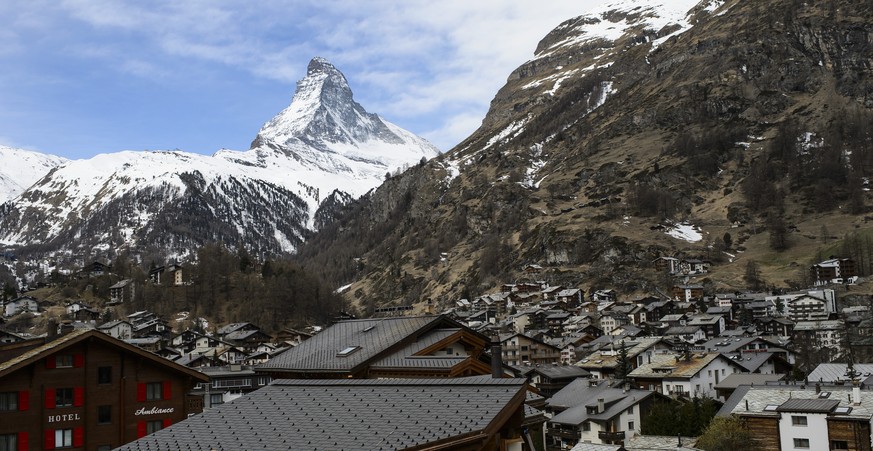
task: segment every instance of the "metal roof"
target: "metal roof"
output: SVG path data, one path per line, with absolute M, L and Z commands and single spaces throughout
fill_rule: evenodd
M 417 317 L 403 317 L 355 320 L 338 322 L 297 346 L 275 356 L 268 362 L 257 368 L 261 370 L 282 370 L 302 372 L 348 372 L 380 355 L 404 340 L 429 326 L 442 322 L 457 324 L 447 318 L 440 316 L 419 316 Z M 340 351 L 356 346 L 354 351 L 345 355 L 338 355 Z
M 321 449 L 338 450 L 395 450 L 484 433 L 508 417 L 504 409 L 522 409 L 526 391 L 524 379 L 493 379 L 488 376 L 451 379 L 401 379 L 277 380 L 268 386 L 123 446 L 118 450 L 197 450 L 284 449 L 307 450 Z
M 777 408 L 777 412 L 793 412 L 816 413 L 828 413 L 838 406 L 840 402 L 836 400 L 828 399 L 805 399 L 793 398 L 784 402 Z

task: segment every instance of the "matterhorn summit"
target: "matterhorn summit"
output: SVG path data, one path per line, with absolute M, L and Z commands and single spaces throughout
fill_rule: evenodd
M 207 242 L 222 242 L 230 246 L 243 245 L 262 253 L 293 252 L 310 232 L 330 220 L 335 209 L 382 184 L 386 173 L 392 173 L 438 155 L 438 149 L 426 141 L 370 113 L 355 101 L 347 80 L 339 70 L 323 58 L 313 58 L 308 66 L 307 75 L 298 82 L 291 104 L 262 127 L 249 150 L 242 151 L 223 149 L 210 156 L 178 151 L 127 151 L 98 155 L 90 159 L 58 163 L 27 190 L 10 194 L 15 196 L 0 208 L 0 245 L 23 246 L 38 243 L 48 251 L 81 248 L 100 250 L 162 247 L 171 254 L 182 255 Z

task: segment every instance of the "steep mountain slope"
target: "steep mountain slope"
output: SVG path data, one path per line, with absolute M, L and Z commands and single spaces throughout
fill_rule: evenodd
M 139 253 L 151 251 L 184 255 L 203 242 L 219 241 L 231 246 L 242 245 L 258 253 L 293 252 L 313 227 L 330 218 L 330 211 L 379 185 L 387 174 L 436 155 L 439 151 L 429 143 L 367 112 L 355 100 L 344 76 L 327 61 L 317 57 L 310 62 L 307 75 L 300 81 L 290 106 L 262 127 L 249 151 L 219 150 L 213 157 L 176 151 L 148 152 L 121 152 L 70 162 L 54 170 L 0 210 L 0 242 L 45 251 L 69 250 L 111 252 L 125 247 Z
M 0 204 L 16 197 L 54 168 L 63 164 L 68 161 L 64 158 L 16 148 L 0 146 L 0 160 L 2 164 L 0 168 Z
M 349 294 L 366 308 L 375 303 L 416 303 L 428 298 L 444 303 L 492 289 L 497 283 L 524 279 L 522 265 L 535 262 L 548 268 L 536 278 L 587 288 L 611 287 L 629 293 L 669 287 L 672 282 L 649 268 L 657 256 L 697 256 L 711 259 L 717 264 L 706 285 L 743 289 L 742 266 L 757 259 L 770 283 L 782 286 L 797 277 L 822 244 L 819 230 L 827 226 L 830 236 L 841 236 L 861 226 L 870 201 L 864 187 L 873 170 L 873 144 L 869 132 L 873 108 L 871 2 L 836 1 L 823 4 L 785 0 L 754 2 L 677 0 L 654 2 L 630 1 L 606 3 L 589 14 L 563 22 L 539 43 L 535 58 L 515 70 L 495 97 L 480 129 L 444 156 L 393 179 L 351 207 L 341 221 L 309 241 L 299 253 L 306 264 L 328 269 L 337 284 L 353 282 Z

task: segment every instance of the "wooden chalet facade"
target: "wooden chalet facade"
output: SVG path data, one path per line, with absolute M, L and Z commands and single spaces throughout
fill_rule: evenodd
M 0 444 L 11 450 L 68 449 L 109 450 L 180 421 L 202 410 L 202 399 L 189 397 L 187 393 L 198 383 L 208 381 L 206 376 L 94 330 L 78 330 L 57 337 L 27 340 L 0 346 L 0 417 Z

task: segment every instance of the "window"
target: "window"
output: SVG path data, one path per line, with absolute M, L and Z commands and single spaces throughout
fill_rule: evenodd
M 630 431 L 634 431 L 635 423 L 633 421 L 629 421 L 628 424 L 628 430 Z
M 585 431 L 590 431 L 590 422 L 586 421 L 582 423 L 582 430 Z
M 151 434 L 160 430 L 163 429 L 163 421 L 161 420 L 157 420 L 153 421 L 148 421 L 146 424 L 146 430 L 147 434 Z
M 98 406 L 97 413 L 97 420 L 98 424 L 107 424 L 111 423 L 111 405 L 102 405 Z
M 630 415 L 633 414 L 634 409 L 633 406 L 631 406 L 627 409 L 626 413 Z
M 74 392 L 73 388 L 59 388 L 55 390 L 55 407 L 69 407 L 74 405 Z
M 72 355 L 56 355 L 55 358 L 55 368 L 70 368 L 74 366 L 74 360 Z
M 112 376 L 112 367 L 98 367 L 98 384 L 111 384 Z
M 150 401 L 155 400 L 159 400 L 163 399 L 163 383 L 158 382 L 146 384 L 146 400 Z
M 55 448 L 65 448 L 73 446 L 73 429 L 59 429 L 55 430 L 54 443 Z
M 0 393 L 0 411 L 11 411 L 18 410 L 18 392 L 8 392 L 4 393 Z
M 210 394 L 210 405 L 213 406 L 223 404 L 223 394 Z
M 795 426 L 807 426 L 807 417 L 805 416 L 793 416 L 791 417 L 792 421 L 792 425 Z
M 811 446 L 809 446 L 809 439 L 805 438 L 793 438 L 794 448 L 807 449 Z
M 849 449 L 848 444 L 848 442 L 843 440 L 832 440 L 831 443 L 831 447 L 829 447 L 833 450 L 847 450 Z
M 18 438 L 17 434 L 5 434 L 0 436 L 0 451 L 17 451 L 18 447 Z

